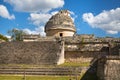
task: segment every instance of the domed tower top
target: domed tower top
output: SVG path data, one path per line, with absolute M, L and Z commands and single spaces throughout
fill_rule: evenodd
M 47 36 L 63 36 L 64 37 L 69 36 L 73 36 L 76 31 L 75 26 L 71 17 L 70 18 L 70 14 L 68 10 L 62 10 L 60 11 L 56 14 L 52 16 L 46 24 L 45 27 L 45 31 Z

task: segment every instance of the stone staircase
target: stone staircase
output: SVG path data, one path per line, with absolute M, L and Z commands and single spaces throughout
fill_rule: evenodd
M 80 74 L 82 70 L 82 68 L 78 67 L 70 67 L 72 68 L 68 67 L 63 67 L 57 68 L 59 67 L 55 68 L 57 67 L 53 68 L 0 68 L 0 74 L 11 74 L 22 75 L 26 74 L 24 75 L 52 75 L 63 76 L 76 75 L 80 75 Z

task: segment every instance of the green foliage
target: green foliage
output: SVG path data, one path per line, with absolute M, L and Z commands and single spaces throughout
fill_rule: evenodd
M 84 38 L 83 37 L 81 42 L 83 43 L 84 42 Z
M 17 29 L 14 28 L 14 29 L 8 31 L 9 36 L 10 35 L 12 40 L 15 41 L 21 41 L 21 35 L 27 34 L 21 30 Z
M 8 38 L 4 36 L 1 34 L 0 35 L 0 39 L 3 40 L 8 41 Z

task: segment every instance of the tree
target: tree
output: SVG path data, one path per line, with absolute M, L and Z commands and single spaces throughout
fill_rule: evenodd
M 14 29 L 8 31 L 8 34 L 12 37 L 10 38 L 14 41 L 21 41 L 21 36 L 25 34 L 27 34 L 21 30 L 17 29 L 14 28 Z
M 0 35 L 0 39 L 3 40 L 8 41 L 8 38 L 4 36 L 1 34 Z

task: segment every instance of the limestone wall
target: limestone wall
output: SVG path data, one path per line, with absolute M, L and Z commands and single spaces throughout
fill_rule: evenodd
M 117 57 L 107 58 L 102 59 L 98 61 L 98 65 L 97 74 L 99 78 L 99 80 L 120 80 L 120 58 L 118 55 Z
M 62 34 L 62 37 L 71 36 L 75 35 L 74 34 L 74 31 L 69 30 L 69 27 L 67 31 L 67 29 L 61 29 L 55 30 L 57 29 L 50 30 L 46 32 L 46 36 L 55 36 L 60 37 L 60 34 Z
M 93 60 L 100 56 L 106 55 L 108 52 L 92 51 L 65 51 L 65 58 L 67 62 L 92 62 L 92 60 Z
M 64 55 L 62 59 L 62 61 L 60 55 L 65 53 L 61 50 L 63 49 L 61 42 L 53 41 L 41 41 L 39 42 L 5 42 L 0 44 L 0 64 L 53 64 L 62 63 L 58 61 L 60 61 L 64 62 Z
M 105 76 L 105 80 L 120 80 L 120 60 L 107 60 L 106 65 L 105 63 L 105 68 L 104 72 Z

